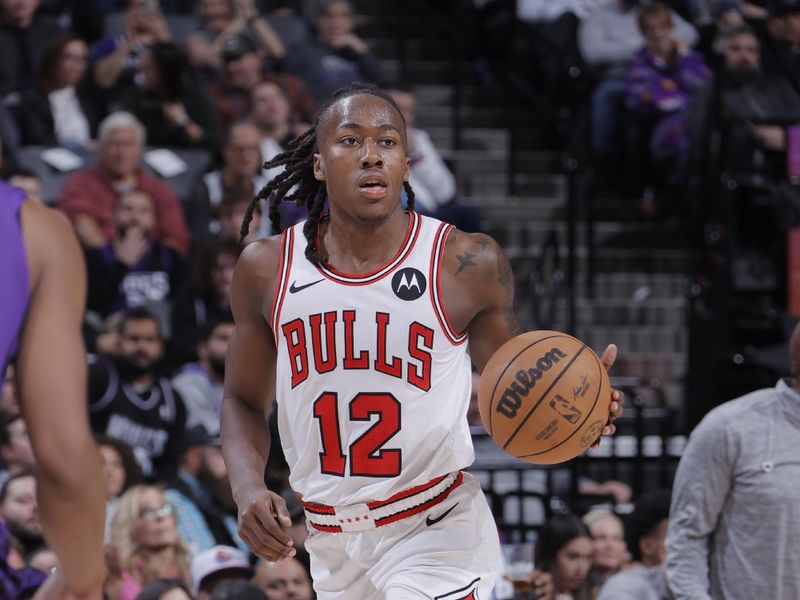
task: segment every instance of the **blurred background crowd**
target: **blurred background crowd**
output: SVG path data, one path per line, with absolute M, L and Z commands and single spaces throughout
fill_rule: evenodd
M 470 411 L 481 477 L 505 540 L 538 536 L 536 567 L 551 573 L 556 591 L 577 599 L 595 597 L 614 574 L 637 564 L 653 588 L 668 598 L 662 572 L 670 487 L 687 432 L 713 407 L 737 394 L 772 383 L 786 371 L 785 346 L 789 324 L 800 309 L 800 76 L 800 4 L 794 0 L 445 0 L 316 0 L 0 0 L 0 177 L 67 215 L 84 249 L 89 285 L 84 332 L 89 356 L 89 413 L 103 456 L 107 486 L 107 597 L 122 600 L 168 598 L 311 598 L 303 508 L 290 489 L 276 430 L 266 478 L 271 489 L 282 490 L 292 513 L 297 558 L 277 564 L 257 562 L 236 534 L 236 514 L 219 445 L 219 415 L 227 344 L 233 330 L 229 296 L 244 208 L 276 171 L 261 168 L 313 123 L 317 108 L 337 87 L 364 80 L 389 89 L 408 123 L 412 181 L 418 211 L 498 238 L 515 267 L 522 327 L 569 330 L 599 349 L 611 341 L 621 346 L 615 384 L 633 399 L 617 437 L 575 465 L 539 470 L 494 453 L 474 406 Z M 0 597 L 30 597 L 56 563 L 43 541 L 36 513 L 34 461 L 19 408 L 12 364 L 4 374 L 0 404 L 0 593 Z M 244 243 L 272 233 L 266 206 L 261 206 Z M 281 210 L 284 227 L 303 219 L 303 210 L 289 202 Z

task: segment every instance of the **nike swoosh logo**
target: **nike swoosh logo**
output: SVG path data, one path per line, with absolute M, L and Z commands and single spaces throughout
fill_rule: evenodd
M 431 526 L 437 523 L 446 517 L 451 511 L 455 509 L 458 504 L 458 502 L 455 504 L 446 511 L 437 517 L 432 519 L 429 515 L 426 519 L 426 525 Z
M 290 287 L 289 292 L 293 294 L 303 290 L 304 289 L 314 285 L 324 280 L 325 279 L 321 279 L 299 286 L 296 285 L 296 282 L 292 282 Z

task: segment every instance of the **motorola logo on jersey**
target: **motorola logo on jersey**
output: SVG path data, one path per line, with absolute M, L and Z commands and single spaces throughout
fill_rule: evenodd
M 392 283 L 392 289 L 396 296 L 401 299 L 407 301 L 412 301 L 418 299 L 425 293 L 427 286 L 426 278 L 421 271 L 408 267 L 400 270 L 393 276 Z

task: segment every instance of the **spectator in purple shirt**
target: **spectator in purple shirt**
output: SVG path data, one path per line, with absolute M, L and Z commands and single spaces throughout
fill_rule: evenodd
M 679 184 L 683 179 L 688 158 L 688 140 L 686 122 L 686 110 L 692 96 L 711 76 L 701 55 L 690 50 L 685 44 L 674 37 L 670 10 L 665 4 L 656 1 L 646 5 L 640 10 L 638 22 L 646 44 L 637 54 L 627 73 L 626 105 L 629 110 L 652 120 L 653 126 L 649 141 L 651 158 L 658 162 L 672 162 L 669 184 Z

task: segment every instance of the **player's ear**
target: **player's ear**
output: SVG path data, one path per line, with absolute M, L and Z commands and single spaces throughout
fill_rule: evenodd
M 325 181 L 325 172 L 323 159 L 319 153 L 315 153 L 313 156 L 313 170 L 315 179 L 319 181 Z
M 410 171 L 411 159 L 409 156 L 405 156 L 405 167 L 404 171 L 403 180 L 404 182 L 408 182 L 410 177 Z

